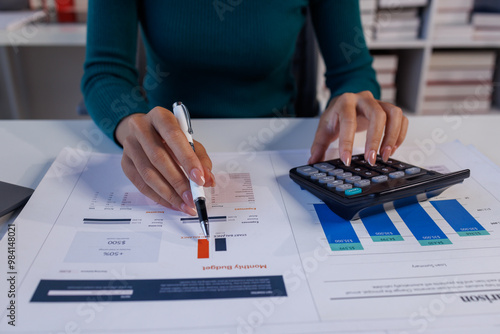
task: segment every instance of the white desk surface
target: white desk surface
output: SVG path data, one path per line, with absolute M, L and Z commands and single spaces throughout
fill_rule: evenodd
M 121 149 L 99 131 L 91 120 L 0 120 L 0 153 L 2 164 L 0 171 L 0 180 L 25 186 L 35 188 L 38 184 L 61 149 L 66 146 L 108 153 L 121 153 Z M 271 119 L 208 119 L 192 120 L 196 139 L 203 143 L 209 152 L 238 152 L 251 149 L 253 144 L 258 150 L 309 149 L 318 123 L 318 119 Z M 500 151 L 498 147 L 500 140 L 500 114 L 492 115 L 458 117 L 460 116 L 418 116 L 410 117 L 410 125 L 405 145 L 430 145 L 434 134 L 434 142 L 459 140 L 465 144 L 472 144 L 480 151 L 496 164 L 500 166 Z M 363 147 L 365 136 L 363 132 L 356 136 L 355 146 Z
M 113 142 L 103 135 L 91 120 L 0 120 L 0 154 L 1 160 L 0 181 L 7 182 L 33 188 L 37 186 L 62 148 L 66 146 L 106 153 L 121 153 L 121 149 Z M 309 149 L 313 139 L 319 118 L 301 119 L 288 119 L 268 118 L 264 119 L 206 119 L 192 120 L 195 131 L 195 138 L 204 144 L 208 152 L 241 152 L 245 150 L 264 150 Z M 500 151 L 497 146 L 500 141 L 500 114 L 458 117 L 460 116 L 410 116 L 410 125 L 405 144 L 424 147 L 431 147 L 434 133 L 434 143 L 449 142 L 457 139 L 466 144 L 472 144 L 496 164 L 500 166 Z M 3 222 L 10 223 L 17 217 L 19 209 L 12 213 L 0 218 L 0 227 Z M 355 140 L 355 146 L 364 147 L 365 133 L 359 133 Z

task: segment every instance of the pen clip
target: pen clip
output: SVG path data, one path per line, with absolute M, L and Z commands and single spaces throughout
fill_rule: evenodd
M 176 102 L 177 105 L 181 107 L 185 117 L 188 129 L 187 130 L 189 134 L 193 134 L 193 130 L 192 130 L 190 114 L 187 108 L 183 103 L 179 101 L 180 102 Z

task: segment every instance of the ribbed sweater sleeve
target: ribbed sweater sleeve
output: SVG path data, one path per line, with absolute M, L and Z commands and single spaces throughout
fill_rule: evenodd
M 86 58 L 81 86 L 88 112 L 103 132 L 113 139 L 116 127 L 123 118 L 134 113 L 146 113 L 154 106 L 170 107 L 177 99 L 187 103 L 194 117 L 272 117 L 275 113 L 293 107 L 295 81 L 292 76 L 292 60 L 296 39 L 304 20 L 304 8 L 309 5 L 321 50 L 327 66 L 326 82 L 334 97 L 343 93 L 370 90 L 377 99 L 381 93 L 371 66 L 372 59 L 365 45 L 360 20 L 358 0 L 292 0 L 280 1 L 258 0 L 235 2 L 223 14 L 210 2 L 179 0 L 172 1 L 154 0 L 89 0 Z M 136 68 L 137 33 L 139 22 L 143 29 L 148 65 L 143 87 L 148 97 L 147 102 L 142 96 Z M 158 75 L 162 77 L 153 85 L 147 85 Z
M 81 84 L 87 110 L 95 122 L 107 136 L 114 140 L 114 131 L 117 125 L 125 116 L 135 113 L 148 113 L 148 106 L 141 94 L 135 62 L 137 43 L 138 19 L 137 0 L 90 0 L 88 17 L 86 59 L 84 66 L 84 74 Z
M 326 85 L 332 91 L 330 99 L 347 92 L 357 93 L 366 90 L 371 91 L 376 98 L 380 98 L 380 88 L 376 78 L 375 72 L 372 67 L 372 58 L 366 45 L 361 25 L 359 4 L 358 0 L 313 0 L 310 4 L 312 18 L 322 55 L 325 61 L 326 69 Z

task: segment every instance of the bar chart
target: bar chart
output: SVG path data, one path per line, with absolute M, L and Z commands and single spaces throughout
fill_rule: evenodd
M 199 240 L 198 238 L 197 249 L 197 258 L 200 259 L 206 259 L 210 258 L 210 242 L 209 240 L 204 238 L 200 238 Z M 217 238 L 217 237 L 213 239 L 215 252 L 218 252 L 227 251 L 227 239 L 225 238 Z
M 407 205 L 402 205 L 396 202 L 395 207 L 397 212 L 401 217 L 414 236 L 422 246 L 441 245 L 451 244 L 452 243 L 436 223 L 422 207 L 419 203 Z
M 403 242 L 407 239 L 415 239 L 420 246 L 442 246 L 454 244 L 439 225 L 436 218 L 432 218 L 421 203 L 408 204 L 395 202 L 394 207 L 395 211 L 411 234 L 404 238 L 394 222 L 385 211 L 374 215 L 362 215 L 357 223 L 358 227 L 358 234 L 353 226 L 353 222 L 344 219 L 338 216 L 329 209 L 326 204 L 313 204 L 314 210 L 317 215 L 326 238 L 332 251 L 352 251 L 364 249 L 359 233 L 359 224 L 365 229 L 373 243 Z M 431 205 L 441 217 L 439 220 L 442 224 L 446 223 L 460 237 L 488 236 L 489 232 L 463 207 L 458 200 L 453 199 L 429 201 Z
M 380 213 L 373 215 L 367 215 L 369 216 L 362 215 L 361 217 L 365 227 L 374 242 L 397 241 L 402 241 L 404 240 L 400 233 L 395 226 L 385 211 L 378 210 Z
M 363 248 L 360 241 L 353 228 L 350 222 L 336 215 L 324 204 L 313 204 L 320 221 L 326 237 L 330 245 L 332 251 L 355 250 L 362 250 Z
M 460 236 L 490 235 L 478 221 L 455 199 L 450 200 L 432 201 L 430 202 L 443 217 L 457 233 Z

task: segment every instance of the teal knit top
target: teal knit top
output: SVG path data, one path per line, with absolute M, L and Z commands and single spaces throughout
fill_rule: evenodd
M 295 83 L 291 73 L 291 66 L 297 37 L 305 21 L 305 8 L 309 6 L 314 27 L 326 66 L 326 83 L 333 97 L 346 92 L 369 90 L 378 98 L 380 91 L 371 64 L 372 60 L 362 35 L 358 0 L 145 0 L 89 0 L 86 58 L 81 86 L 88 112 L 97 124 L 111 139 L 121 119 L 133 113 L 146 113 L 157 105 L 170 109 L 174 101 L 182 101 L 190 110 L 192 117 L 221 118 L 274 116 L 277 111 L 292 110 L 296 92 Z M 142 28 L 147 58 L 147 72 L 143 82 L 139 86 L 136 66 L 137 26 Z

